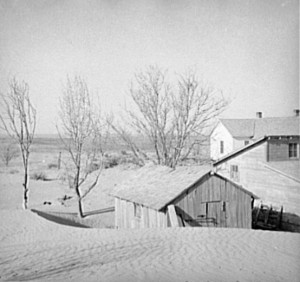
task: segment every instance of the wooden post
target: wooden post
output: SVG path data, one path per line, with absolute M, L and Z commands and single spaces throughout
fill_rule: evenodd
M 62 168 L 61 167 L 61 152 L 59 152 L 58 163 L 58 169 Z
M 171 227 L 179 227 L 179 223 L 178 221 L 176 212 L 175 207 L 174 205 L 169 205 L 168 208 L 168 212 L 171 224 Z
M 120 211 L 119 204 L 120 199 L 119 201 L 119 199 L 115 197 L 115 228 L 120 228 L 119 223 L 119 217 L 118 219 Z

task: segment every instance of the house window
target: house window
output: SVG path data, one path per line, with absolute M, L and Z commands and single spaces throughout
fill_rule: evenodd
M 220 141 L 220 153 L 223 154 L 224 152 L 224 141 Z
M 236 165 L 231 165 L 230 168 L 230 178 L 234 180 L 235 181 L 239 181 L 239 173 L 238 166 Z
M 226 212 L 226 202 L 223 201 L 223 205 L 222 210 L 224 212 Z
M 141 206 L 137 204 L 134 204 L 134 216 L 138 218 L 141 218 Z
M 247 139 L 245 142 L 244 140 L 244 144 L 246 147 L 249 143 L 249 141 Z
M 298 158 L 298 144 L 296 143 L 290 143 L 289 146 L 289 158 Z

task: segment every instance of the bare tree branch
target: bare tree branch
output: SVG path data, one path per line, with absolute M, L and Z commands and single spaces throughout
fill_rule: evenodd
M 7 95 L 1 94 L 1 101 L 4 109 L 4 113 L 0 115 L 0 128 L 4 131 L 19 144 L 20 150 L 21 152 L 24 170 L 23 197 L 23 208 L 27 209 L 28 202 L 29 182 L 28 172 L 29 170 L 29 160 L 30 150 L 34 137 L 36 125 L 36 111 L 30 100 L 29 93 L 29 87 L 27 83 L 18 81 L 14 78 L 10 81 L 9 86 L 10 90 Z
M 91 95 L 85 81 L 81 77 L 77 76 L 72 79 L 68 78 L 60 100 L 60 108 L 59 115 L 61 123 L 61 131 L 57 125 L 58 134 L 66 150 L 70 155 L 73 168 L 67 170 L 67 174 L 73 174 L 68 178 L 73 180 L 72 186 L 75 190 L 78 200 L 79 216 L 84 217 L 83 210 L 82 201 L 96 185 L 102 170 L 102 159 L 103 149 L 102 144 L 104 136 L 103 133 L 103 126 L 101 122 L 101 117 L 99 111 L 91 101 Z M 83 191 L 82 186 L 93 171 L 94 162 L 97 156 L 100 156 L 100 160 L 101 164 L 98 168 L 98 172 L 94 181 Z
M 214 120 L 226 107 L 228 103 L 224 98 L 221 92 L 213 88 L 206 85 L 200 85 L 200 81 L 196 76 L 195 72 L 190 71 L 185 74 L 178 77 L 176 86 L 171 87 L 166 77 L 167 72 L 157 67 L 150 66 L 146 70 L 135 75 L 135 80 L 131 83 L 130 96 L 136 107 L 136 109 L 127 110 L 127 121 L 135 133 L 147 137 L 150 141 L 156 155 L 156 160 L 158 164 L 169 166 L 174 168 L 178 163 L 189 156 L 193 150 L 196 141 L 212 124 Z M 118 127 L 113 130 L 121 132 L 120 136 L 126 143 L 133 143 L 124 137 L 129 132 Z
M 1 146 L 0 153 L 0 157 L 3 162 L 7 168 L 8 164 L 9 166 L 10 161 L 19 156 L 19 151 L 16 147 L 14 143 L 13 145 L 10 141 L 9 143 L 3 144 Z

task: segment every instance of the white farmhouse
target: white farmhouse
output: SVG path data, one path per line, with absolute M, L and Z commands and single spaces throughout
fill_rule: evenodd
M 299 128 L 299 110 L 297 109 L 294 116 L 288 117 L 273 117 L 263 118 L 261 112 L 257 112 L 255 119 L 221 119 L 212 132 L 210 139 L 210 156 L 213 161 L 217 160 L 237 150 L 253 143 L 263 137 L 273 135 L 288 136 L 295 135 Z M 298 146 L 296 150 L 299 150 Z
M 251 137 L 253 136 L 254 124 L 254 119 L 221 119 L 213 131 L 210 137 L 211 151 L 211 159 L 216 160 L 230 153 L 235 150 L 247 145 L 252 142 Z

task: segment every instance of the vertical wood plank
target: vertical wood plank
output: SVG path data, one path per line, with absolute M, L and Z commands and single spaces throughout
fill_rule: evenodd
M 188 206 L 188 214 L 191 218 L 195 219 L 194 208 L 194 195 L 193 191 L 190 190 L 188 193 L 187 197 L 188 199 L 187 198 Z
M 130 202 L 127 202 L 127 212 L 128 228 L 135 228 L 135 224 L 134 211 L 134 203 Z
M 160 228 L 164 228 L 165 226 L 164 219 L 165 221 L 165 213 L 161 211 L 159 213 L 158 211 L 159 219 L 159 226 Z
M 198 213 L 200 203 L 201 202 L 197 201 L 198 191 L 199 187 L 196 187 L 193 192 L 193 216 L 196 220 L 197 219 Z
M 235 216 L 234 212 L 237 207 L 235 202 L 234 199 L 234 189 L 231 189 L 231 183 L 227 182 L 226 183 L 226 191 L 228 202 L 228 207 L 226 211 L 226 226 L 229 227 L 236 227 L 235 220 Z
M 187 219 L 188 219 L 188 215 L 187 217 L 188 213 L 188 195 L 186 192 L 184 195 L 184 200 L 183 198 L 184 202 L 184 209 L 183 209 L 185 213 L 186 214 L 184 218 Z
M 124 220 L 125 212 L 124 204 L 124 200 L 121 200 L 120 198 L 120 212 L 121 210 L 120 215 L 120 224 L 122 228 L 125 228 Z
M 146 228 L 150 227 L 149 226 L 149 208 L 147 207 L 143 207 L 144 222 L 145 229 Z
M 222 179 L 220 179 L 220 195 L 221 201 L 227 202 L 228 200 L 227 194 L 226 191 L 226 181 Z
M 208 202 L 209 200 L 209 196 L 208 192 L 209 188 L 209 184 L 208 181 L 205 181 L 202 186 L 201 201 L 201 202 L 205 203 L 203 202 Z
M 119 216 L 120 214 L 119 219 L 120 222 L 119 223 L 121 228 L 124 228 L 123 216 L 124 212 L 123 205 L 123 200 L 120 199 L 119 204 L 119 209 L 120 211 Z
M 119 221 L 119 216 L 120 218 L 119 212 L 120 214 L 119 205 L 119 199 L 115 197 L 115 228 L 120 228 Z
M 214 175 L 212 176 L 213 182 L 213 186 L 214 194 L 213 201 L 221 201 L 221 179 Z
M 128 228 L 127 221 L 127 201 L 126 200 L 122 201 L 123 203 L 123 212 L 124 210 L 123 216 L 124 224 L 124 228 Z
M 168 212 L 171 224 L 171 227 L 179 227 L 179 224 L 177 216 L 175 209 L 175 206 L 173 205 L 169 205 L 168 208 Z
M 156 214 L 155 210 L 151 209 L 149 209 L 149 227 L 151 228 L 156 227 Z

